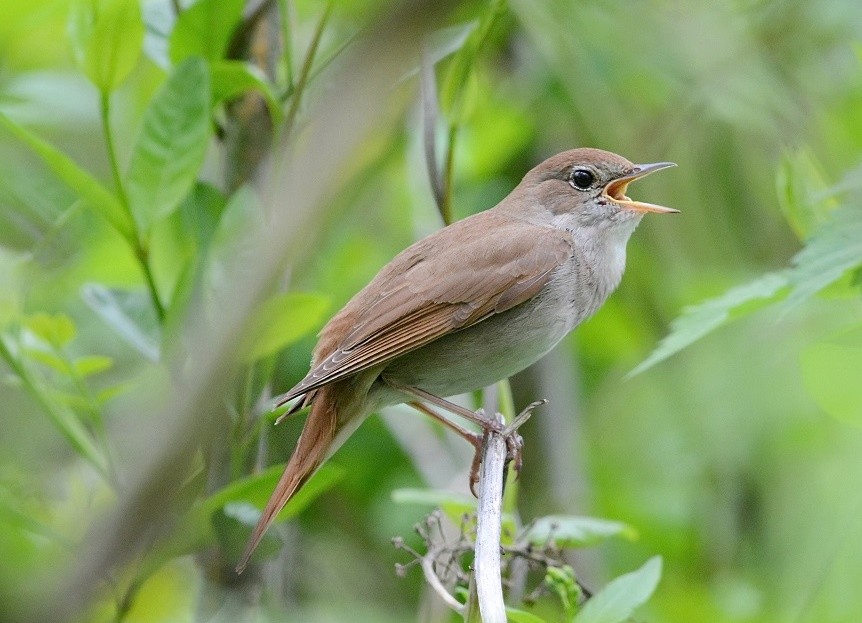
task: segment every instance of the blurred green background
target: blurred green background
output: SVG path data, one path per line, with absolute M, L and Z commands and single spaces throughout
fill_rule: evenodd
M 677 217 L 646 218 L 630 242 L 627 272 L 615 296 L 545 361 L 512 380 L 518 407 L 543 396 L 553 400 L 522 429 L 527 444 L 519 497 L 522 518 L 565 512 L 623 520 L 640 533 L 636 541 L 614 540 L 574 556 L 575 570 L 593 588 L 659 554 L 664 558 L 663 580 L 636 620 L 678 622 L 854 622 L 862 620 L 862 369 L 859 284 L 847 271 L 820 295 L 791 306 L 746 305 L 732 311 L 737 321 L 631 379 L 625 376 L 654 349 L 684 308 L 789 264 L 813 230 L 811 220 L 836 208 L 859 211 L 862 157 L 862 6 L 854 0 L 738 0 L 733 2 L 509 0 L 473 57 L 450 55 L 436 63 L 444 114 L 436 133 L 444 145 L 449 122 L 457 125 L 452 171 L 452 206 L 456 219 L 493 206 L 542 158 L 575 146 L 595 146 L 620 153 L 635 162 L 675 161 L 680 167 L 637 184 L 635 197 L 681 209 Z M 124 412 L 123 395 L 136 392 L 155 365 L 120 337 L 81 295 L 86 283 L 144 293 L 140 266 L 122 238 L 4 126 L 0 130 L 0 328 L 17 337 L 39 382 L 98 438 L 103 415 L 107 448 L 147 414 Z M 368 421 L 333 459 L 344 475 L 283 530 L 291 554 L 282 586 L 265 585 L 271 620 L 376 622 L 449 619 L 427 613 L 418 569 L 399 579 L 392 567 L 406 558 L 389 544 L 392 536 L 409 534 L 428 509 L 392 502 L 393 489 L 430 485 L 421 468 L 451 470 L 415 453 L 387 422 L 409 416 L 399 412 Z M 305 374 L 316 330 L 399 250 L 442 225 L 427 180 L 416 78 L 407 75 L 399 88 L 410 92 L 396 120 L 364 141 L 307 245 L 290 269 L 290 290 L 311 294 L 300 338 L 245 378 L 273 375 L 272 392 L 284 391 Z M 0 600 L 22 604 L 52 583 L 55 561 L 65 560 L 114 501 L 114 493 L 69 441 L 9 360 L 0 363 Z M 71 1 L 0 2 L 0 113 L 58 147 L 110 189 L 114 188 L 100 117 L 100 94 L 76 64 L 67 29 Z M 128 569 L 79 620 L 170 621 L 208 620 L 201 585 L 207 566 L 186 555 L 168 560 L 143 577 L 125 611 L 115 612 Z M 144 52 L 110 96 L 112 133 L 120 168 L 126 169 L 150 101 L 165 81 L 170 3 L 144 1 Z M 166 299 L 193 253 L 180 209 L 154 227 L 151 268 Z M 369 2 L 336 2 L 322 32 L 318 61 L 352 54 L 349 44 L 384 5 Z M 297 75 L 323 10 L 321 2 L 300 0 L 278 3 L 290 7 L 292 70 Z M 31 340 L 65 332 L 66 316 L 76 333 L 55 342 L 70 360 L 99 355 L 76 380 Z M 227 193 L 223 141 L 216 129 L 198 176 Z M 286 460 L 300 423 L 291 421 L 270 436 L 270 463 Z M 445 19 L 451 27 L 483 20 L 491 9 L 483 2 L 461 2 Z M 456 61 L 469 64 L 458 107 L 447 107 L 447 79 Z M 310 102 L 330 88 L 324 70 L 311 81 Z M 296 79 L 278 66 L 274 90 Z M 297 107 L 298 119 L 315 111 L 311 103 Z M 847 239 L 848 254 L 859 250 L 856 239 Z

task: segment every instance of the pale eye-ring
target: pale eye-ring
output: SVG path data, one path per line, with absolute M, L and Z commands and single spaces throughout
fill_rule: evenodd
M 593 173 L 587 169 L 576 169 L 571 173 L 570 180 L 570 184 L 575 188 L 579 190 L 586 190 L 590 188 L 595 181 L 595 177 Z

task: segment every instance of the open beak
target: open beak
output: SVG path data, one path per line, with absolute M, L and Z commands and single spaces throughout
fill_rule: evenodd
M 632 200 L 625 194 L 629 183 L 659 170 L 675 166 L 677 164 L 670 162 L 659 162 L 650 164 L 636 165 L 633 172 L 610 182 L 603 191 L 603 195 L 617 204 L 625 208 L 641 212 L 666 213 L 678 213 L 679 210 L 649 203 Z

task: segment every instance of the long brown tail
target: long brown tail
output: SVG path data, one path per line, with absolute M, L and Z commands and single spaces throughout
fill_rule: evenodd
M 247 565 L 251 556 L 275 518 L 291 498 L 325 460 L 336 435 L 338 419 L 336 404 L 328 386 L 317 391 L 311 408 L 296 448 L 287 465 L 280 480 L 268 501 L 247 545 L 240 561 L 236 568 L 237 573 L 241 573 Z

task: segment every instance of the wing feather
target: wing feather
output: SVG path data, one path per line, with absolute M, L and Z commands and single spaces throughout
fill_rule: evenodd
M 310 373 L 281 399 L 283 403 L 320 387 L 392 360 L 453 332 L 475 324 L 494 314 L 503 312 L 534 297 L 572 253 L 572 242 L 567 232 L 554 229 L 549 237 L 549 228 L 514 220 L 488 211 L 458 222 L 414 244 L 394 259 L 323 328 Z M 466 227 L 471 235 L 465 236 Z

